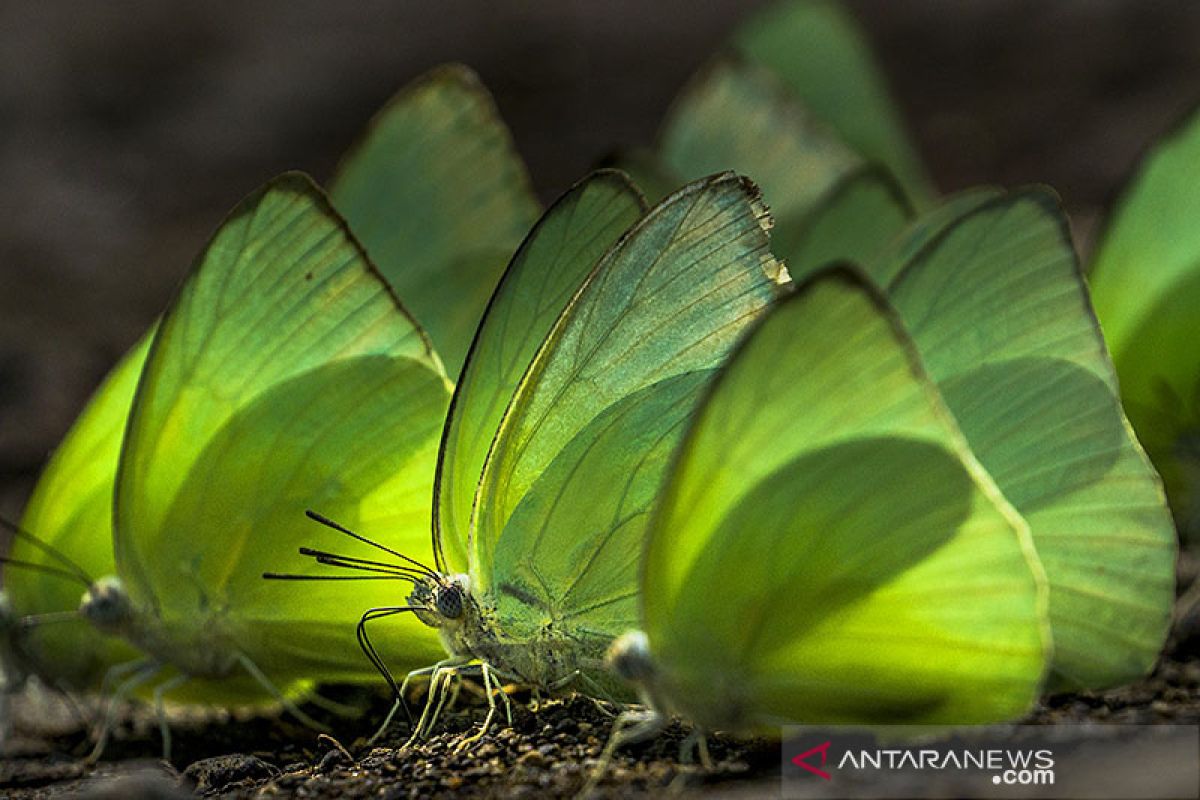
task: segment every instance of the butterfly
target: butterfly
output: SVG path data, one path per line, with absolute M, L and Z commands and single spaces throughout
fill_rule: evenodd
M 468 68 L 452 64 L 434 70 L 405 87 L 377 117 L 361 141 L 342 162 L 333 181 L 339 209 L 360 225 L 391 284 L 412 295 L 422 314 L 433 320 L 448 351 L 466 347 L 481 309 L 473 305 L 481 288 L 492 285 L 504 262 L 496 253 L 511 252 L 537 213 L 526 172 L 486 90 Z M 30 501 L 7 559 L 6 588 L 11 595 L 12 621 L 4 631 L 10 684 L 31 670 L 61 689 L 93 690 L 107 688 L 103 680 L 115 666 L 134 662 L 136 654 L 121 638 L 108 637 L 85 625 L 47 624 L 80 619 L 68 612 L 78 607 L 80 591 L 116 569 L 112 546 L 112 495 L 125 424 L 154 330 L 131 350 L 96 393 L 47 466 Z M 416 220 L 431 207 L 443 210 L 446 216 Z
M 669 712 L 684 715 L 701 730 L 777 734 L 782 724 L 962 724 L 1005 720 L 1021 715 L 1036 699 L 1052 648 L 1046 617 L 1047 586 L 1027 526 L 972 454 L 895 310 L 867 277 L 855 268 L 834 265 L 811 275 L 752 328 L 709 388 L 673 461 L 648 529 L 641 571 L 641 627 L 618 638 L 608 655 L 615 670 L 638 687 L 650 710 L 623 714 L 608 748 L 654 734 Z
M 920 211 L 928 209 L 934 201 L 931 181 L 916 149 L 905 129 L 902 116 L 888 90 L 888 83 L 865 35 L 854 18 L 841 4 L 827 0 L 785 0 L 768 5 L 738 26 L 731 37 L 731 51 L 749 62 L 769 69 L 813 115 L 827 125 L 866 162 L 879 165 L 896 178 L 905 193 Z M 768 191 L 768 202 L 775 202 Z
M 1117 382 L 1089 301 L 1065 217 L 1054 194 L 1037 187 L 1009 192 L 981 188 L 953 198 L 899 230 L 882 250 L 862 261 L 867 274 L 888 297 L 907 326 L 916 347 L 972 449 L 1008 499 L 1028 522 L 1050 585 L 1050 617 L 1056 647 L 1048 684 L 1055 690 L 1111 687 L 1140 677 L 1152 666 L 1165 642 L 1174 595 L 1175 534 L 1158 477 L 1130 431 L 1118 397 Z M 849 257 L 857 245 L 847 248 L 828 236 L 820 249 L 826 258 Z
M 728 172 L 694 182 L 645 213 L 639 194 L 622 174 L 606 170 L 583 180 L 547 211 L 517 253 L 492 298 L 466 360 L 445 425 L 439 457 L 434 526 L 436 576 L 415 577 L 406 609 L 437 629 L 449 657 L 431 668 L 431 697 L 414 736 L 432 726 L 440 704 L 433 699 L 452 675 L 472 665 L 481 671 L 486 689 L 500 677 L 550 692 L 577 686 L 602 697 L 618 689 L 602 663 L 606 647 L 636 616 L 636 568 L 647 518 L 663 470 L 696 400 L 742 330 L 776 297 L 785 272 L 768 249 L 769 216 L 752 184 Z M 496 711 L 493 703 L 480 735 Z
M 354 653 L 354 615 L 345 601 L 347 587 L 323 583 L 300 597 L 258 579 L 276 549 L 296 540 L 296 511 L 307 502 L 325 502 L 346 519 L 384 523 L 415 550 L 425 542 L 438 436 L 451 386 L 427 338 L 400 304 L 318 188 L 305 176 L 288 173 L 244 199 L 219 228 L 155 330 L 137 384 L 116 469 L 113 529 L 114 574 L 94 578 L 78 611 L 99 632 L 120 636 L 143 656 L 112 670 L 124 677 L 113 693 L 115 699 L 157 679 L 153 697 L 160 709 L 165 695 L 190 682 L 190 697 L 215 704 L 275 700 L 304 720 L 291 699 L 316 681 L 362 680 L 368 673 Z M 438 652 L 437 639 L 416 622 L 395 632 L 393 659 L 421 664 Z M 368 585 L 353 596 L 387 593 Z M 106 721 L 96 752 L 103 748 Z
M 1200 363 L 1193 343 L 1197 340 L 1195 301 L 1200 283 L 1200 241 L 1194 223 L 1200 202 L 1197 183 L 1200 166 L 1200 114 L 1193 112 L 1177 129 L 1153 147 L 1123 191 L 1101 235 L 1089 269 L 1091 295 L 1119 376 L 1121 395 L 1133 427 L 1160 472 L 1184 539 L 1193 538 L 1200 516 L 1197 435 L 1200 428 Z
M 1173 593 L 1174 534 L 1154 471 L 1128 429 L 1112 368 L 1089 304 L 1064 215 L 1051 192 L 1034 189 L 1010 193 L 982 187 L 948 199 L 918 217 L 914 209 L 928 204 L 928 198 L 913 200 L 887 170 L 840 157 L 795 95 L 776 89 L 758 65 L 720 59 L 699 76 L 671 110 L 658 150 L 661 161 L 679 175 L 725 162 L 763 178 L 765 195 L 781 219 L 771 246 L 797 280 L 833 261 L 858 262 L 898 310 L 973 450 L 1030 526 L 1051 583 L 1050 611 L 1056 646 L 1050 684 L 1055 690 L 1092 689 L 1122 684 L 1144 674 L 1156 660 L 1166 636 Z M 782 36 L 807 37 L 793 22 L 810 19 L 814 31 L 843 25 L 829 6 L 809 3 L 780 6 L 778 27 L 754 24 L 753 44 L 770 52 L 769 64 L 786 57 Z M 885 125 L 872 123 L 855 145 L 903 173 L 899 150 L 883 148 Z M 834 133 L 849 137 L 850 120 L 842 118 Z M 844 79 L 851 88 L 863 85 L 862 74 Z M 790 64 L 777 66 L 797 81 Z

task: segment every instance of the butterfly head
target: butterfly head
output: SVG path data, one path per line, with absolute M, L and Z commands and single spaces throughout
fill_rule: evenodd
M 408 600 L 418 618 L 427 625 L 437 628 L 453 626 L 460 622 L 466 613 L 469 600 L 469 578 L 465 575 L 438 575 L 415 582 Z
M 627 631 L 612 642 L 606 654 L 606 662 L 609 668 L 623 679 L 639 686 L 645 686 L 652 683 L 657 673 L 657 669 L 650 652 L 649 639 L 643 631 Z
M 122 582 L 118 577 L 109 575 L 101 578 L 92 583 L 82 597 L 79 610 L 81 615 L 99 630 L 108 633 L 121 633 L 127 630 L 134 616 L 132 604 Z

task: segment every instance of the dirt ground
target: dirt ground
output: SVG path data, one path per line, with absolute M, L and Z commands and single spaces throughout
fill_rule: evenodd
M 82 795 L 101 798 L 210 796 L 228 798 L 286 797 L 339 798 L 509 797 L 521 798 L 574 797 L 601 766 L 599 758 L 613 720 L 607 708 L 581 696 L 547 701 L 532 711 L 525 696 L 513 697 L 514 725 L 497 724 L 478 742 L 460 751 L 456 747 L 479 730 L 487 707 L 470 692 L 460 693 L 460 704 L 428 740 L 406 748 L 407 725 L 402 719 L 372 747 L 364 738 L 388 710 L 387 698 L 360 690 L 328 696 L 365 709 L 356 719 L 338 718 L 309 705 L 305 709 L 333 728 L 332 738 L 320 736 L 283 718 L 261 716 L 233 719 L 227 715 L 201 720 L 175 714 L 173 766 L 158 760 L 161 746 L 154 718 L 142 709 L 127 717 L 100 765 L 91 768 L 78 757 L 90 744 L 79 730 L 53 738 L 27 736 L 19 741 L 14 756 L 0 763 L 0 791 L 14 800 Z M 711 772 L 680 760 L 680 748 L 689 730 L 677 722 L 652 742 L 621 750 L 587 797 L 596 798 L 656 795 L 669 790 L 684 795 L 724 798 L 775 796 L 779 790 L 780 747 L 774 741 L 740 741 L 719 736 L 710 740 Z M 1200 723 L 1200 615 L 1180 622 L 1167 653 L 1152 675 L 1132 686 L 1104 693 L 1055 695 L 1046 699 L 1025 722 L 1044 725 Z
M 458 59 L 475 67 L 494 92 L 544 199 L 552 199 L 616 145 L 648 142 L 670 97 L 755 2 L 689 0 L 533 3 L 522 0 L 331 4 L 314 0 L 250 0 L 237 4 L 10 0 L 0 5 L 0 167 L 7 189 L 0 198 L 0 514 L 17 516 L 45 459 L 100 378 L 157 314 L 213 226 L 236 200 L 275 172 L 297 167 L 324 177 L 373 111 L 400 85 L 437 63 Z M 947 192 L 977 183 L 1047 183 L 1060 191 L 1085 251 L 1104 210 L 1144 148 L 1200 100 L 1200 5 L 1192 0 L 995 0 L 950 4 L 937 0 L 851 2 L 874 42 L 917 141 L 939 185 Z M 112 797 L 230 796 L 395 797 L 439 795 L 571 796 L 603 747 L 610 719 L 587 699 L 555 700 L 534 714 L 519 704 L 514 727 L 499 726 L 473 750 L 456 754 L 453 747 L 482 715 L 477 703 L 454 711 L 434 739 L 404 751 L 402 726 L 375 750 L 361 741 L 387 707 L 386 697 L 360 693 L 334 696 L 366 707 L 354 720 L 326 717 L 349 754 L 302 728 L 271 716 L 184 718 L 177 724 L 175 769 L 157 763 L 158 737 L 150 715 L 135 712 L 99 767 L 89 770 L 76 756 L 86 745 L 78 732 L 49 737 L 34 730 L 0 766 L 0 796 L 53 797 L 75 792 Z M 655 792 L 670 785 L 684 792 L 737 798 L 777 791 L 779 750 L 771 743 L 713 742 L 717 768 L 709 774 L 679 764 L 676 751 L 685 731 L 677 726 L 654 742 L 621 755 L 604 777 L 597 796 Z M 1153 677 L 1111 694 L 1051 697 L 1033 718 L 1039 722 L 1126 721 L 1200 722 L 1200 620 L 1188 617 Z

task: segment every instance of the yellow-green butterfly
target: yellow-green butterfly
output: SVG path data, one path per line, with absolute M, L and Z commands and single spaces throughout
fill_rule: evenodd
M 829 0 L 786 0 L 770 5 L 751 17 L 734 32 L 733 49 L 744 57 L 773 71 L 804 105 L 866 161 L 884 166 L 898 181 L 918 208 L 926 208 L 933 199 L 931 183 L 916 149 L 908 137 L 901 116 L 889 94 L 886 81 L 858 24 L 840 3 Z
M 777 733 L 786 723 L 979 723 L 1018 717 L 1035 701 L 1050 650 L 1045 582 L 1026 526 L 973 456 L 894 310 L 860 272 L 840 267 L 817 272 L 768 314 L 731 356 L 690 423 L 650 522 L 641 570 L 641 630 L 620 637 L 609 656 L 618 673 L 637 684 L 651 711 L 626 713 L 609 746 L 651 735 L 660 727 L 664 712 L 682 713 L 704 731 Z
M 519 250 L 492 299 L 469 355 L 443 433 L 436 494 L 435 535 L 438 575 L 417 580 L 409 602 L 423 621 L 438 628 L 450 658 L 433 669 L 433 697 L 454 668 L 479 661 L 487 687 L 494 673 L 546 691 L 578 685 L 603 694 L 611 682 L 602 664 L 608 643 L 636 618 L 636 567 L 647 515 L 663 470 L 697 396 L 742 330 L 776 295 L 783 268 L 768 253 L 768 215 L 751 183 L 727 173 L 692 183 L 644 215 L 639 193 L 618 173 L 604 171 L 578 184 L 547 212 Z M 431 700 L 416 733 L 432 724 L 438 706 Z
M 1145 673 L 1156 660 L 1166 636 L 1174 592 L 1175 536 L 1157 477 L 1130 432 L 1117 396 L 1116 379 L 1091 310 L 1065 219 L 1053 194 L 1036 188 L 1009 193 L 981 188 L 951 199 L 905 228 L 906 209 L 896 200 L 890 212 L 881 210 L 888 195 L 863 188 L 842 195 L 846 208 L 835 202 L 813 214 L 815 221 L 795 250 L 804 259 L 796 275 L 830 259 L 857 256 L 906 322 L 917 349 L 978 459 L 1029 524 L 1050 583 L 1050 618 L 1056 643 L 1051 684 L 1055 689 L 1096 688 L 1124 683 Z M 837 218 L 862 220 L 866 208 L 874 218 L 893 227 L 889 244 L 864 248 L 855 225 L 835 225 Z
M 474 75 L 464 67 L 451 65 L 434 70 L 403 89 L 374 122 L 365 138 L 341 166 L 334 183 L 339 205 L 363 230 L 392 284 L 411 294 L 423 317 L 428 316 L 450 351 L 464 350 L 480 312 L 479 293 L 489 291 L 500 268 L 538 212 L 525 172 L 491 100 Z M 13 655 L 5 673 L 13 677 L 31 668 L 56 686 L 95 690 L 111 667 L 131 661 L 132 651 L 121 642 L 81 625 L 29 626 L 25 622 L 47 621 L 79 606 L 80 574 L 88 581 L 115 572 L 111 533 L 113 486 L 125 423 L 152 335 L 147 335 L 125 358 L 94 397 L 49 463 L 21 522 L 37 539 L 23 536 L 14 541 L 5 577 L 14 617 L 6 641 Z M 416 498 L 423 509 L 428 498 Z
M 1089 273 L 1092 297 L 1120 379 L 1121 394 L 1131 423 L 1162 476 L 1183 536 L 1194 536 L 1200 516 L 1200 358 L 1200 314 L 1196 313 L 1200 286 L 1200 204 L 1200 114 L 1194 112 L 1182 125 L 1153 149 L 1123 193 L 1102 236 Z
M 719 57 L 694 76 L 670 108 L 652 154 L 643 153 L 628 165 L 636 181 L 651 197 L 661 197 L 682 183 L 727 168 L 752 176 L 761 187 L 777 224 L 771 235 L 776 253 L 787 252 L 793 228 L 803 219 L 808 211 L 839 179 L 862 164 L 862 158 L 797 99 L 772 71 L 735 56 Z
M 116 475 L 113 529 L 116 575 L 100 577 L 89 588 L 79 612 L 100 631 L 120 635 L 145 655 L 121 669 L 126 678 L 114 693 L 117 698 L 158 677 L 155 699 L 191 680 L 193 697 L 213 703 L 274 699 L 301 715 L 287 699 L 315 680 L 361 680 L 369 674 L 355 651 L 353 598 L 390 597 L 385 589 L 322 584 L 301 596 L 260 580 L 259 573 L 300 535 L 297 511 L 309 503 L 323 504 L 344 519 L 386 526 L 403 545 L 419 552 L 426 539 L 438 434 L 451 387 L 427 339 L 374 269 L 318 188 L 302 175 L 281 176 L 244 200 L 219 228 L 154 332 L 130 411 Z M 401 663 L 424 664 L 439 651 L 436 637 L 415 621 L 397 631 L 386 654 Z
M 526 170 L 491 97 L 475 73 L 465 66 L 453 64 L 436 68 L 403 88 L 373 120 L 362 140 L 345 157 L 331 183 L 330 196 L 383 274 L 428 332 L 451 376 L 456 378 L 489 296 L 520 242 L 541 213 Z

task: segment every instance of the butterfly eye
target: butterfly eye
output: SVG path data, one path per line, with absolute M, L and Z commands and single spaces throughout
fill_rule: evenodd
M 463 614 L 463 600 L 461 590 L 456 586 L 451 585 L 439 589 L 436 596 L 436 604 L 439 614 L 443 617 L 449 619 L 457 619 Z

